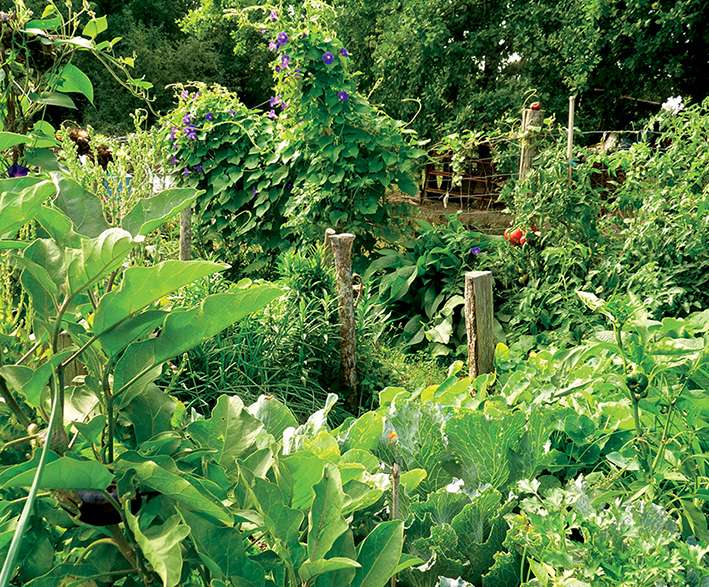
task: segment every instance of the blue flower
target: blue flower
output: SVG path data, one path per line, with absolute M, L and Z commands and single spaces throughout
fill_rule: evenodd
M 190 125 L 192 121 L 191 116 L 189 113 L 183 116 L 182 121 L 184 125 Z
M 334 60 L 334 56 L 330 51 L 326 51 L 322 56 L 322 61 L 327 65 L 331 64 Z
M 269 19 L 272 21 L 276 21 L 278 18 L 277 12 L 275 10 L 271 10 L 270 12 Z
M 272 119 L 276 119 L 277 117 L 276 111 L 272 109 L 268 111 L 267 116 Z
M 197 164 L 197 165 L 193 167 L 193 171 L 200 174 L 204 173 L 204 170 L 202 164 Z
M 182 174 L 185 177 L 189 176 L 191 173 L 190 169 L 188 168 L 184 168 Z
M 347 49 L 343 47 L 343 48 L 340 49 L 340 53 L 342 56 L 346 58 L 350 56 L 350 55 Z
M 288 68 L 288 67 L 290 63 L 290 57 L 288 54 L 284 54 L 281 58 L 281 67 L 284 69 Z
M 210 112 L 209 112 L 205 115 L 205 119 L 208 121 L 213 121 L 214 117 L 212 113 Z
M 339 100 L 344 102 L 348 100 L 349 100 L 349 95 L 347 92 L 343 91 L 339 91 L 337 94 Z
M 281 104 L 281 97 L 279 96 L 274 96 L 269 99 L 269 104 L 271 108 L 274 108 L 280 104 Z
M 481 253 L 481 249 L 479 246 L 475 246 L 471 248 L 469 252 L 471 255 L 476 256 L 480 254 Z
M 197 138 L 197 129 L 193 126 L 188 126 L 184 128 L 184 132 L 186 136 L 189 140 L 196 140 Z
M 281 46 L 286 45 L 289 39 L 289 38 L 286 32 L 279 32 L 277 36 L 277 43 Z
M 17 163 L 13 163 L 8 169 L 7 173 L 10 178 L 24 177 L 28 175 L 29 169 Z
M 170 132 L 170 140 L 174 142 L 176 140 L 176 136 L 178 131 L 178 128 L 174 126 L 172 126 Z
M 178 159 L 176 155 L 172 155 L 170 159 L 170 163 L 174 166 L 176 166 L 178 163 Z

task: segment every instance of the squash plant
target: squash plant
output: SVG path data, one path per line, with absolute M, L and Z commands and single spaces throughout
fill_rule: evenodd
M 153 266 L 137 266 L 130 255 L 149 233 L 193 203 L 199 192 L 186 188 L 171 189 L 138 202 L 115 227 L 107 224 L 97 198 L 66 177 L 55 175 L 9 179 L 0 181 L 0 234 L 2 246 L 19 271 L 21 285 L 31 298 L 34 344 L 16 364 L 0 366 L 0 392 L 19 422 L 28 423 L 28 437 L 15 442 L 36 445 L 26 461 L 0 468 L 0 551 L 5 555 L 0 584 L 45 585 L 286 585 L 343 583 L 361 586 L 383 585 L 393 574 L 418 560 L 402 558 L 403 522 L 395 520 L 375 525 L 356 546 L 350 519 L 353 513 L 379 504 L 389 484 L 377 458 L 365 449 L 343 450 L 325 424 L 336 395 L 301 427 L 285 405 L 265 396 L 246 408 L 238 397 L 220 396 L 208 418 L 191 412 L 154 383 L 167 362 L 282 294 L 275 285 L 242 283 L 206 298 L 192 308 L 170 309 L 166 295 L 195 280 L 224 269 L 225 265 L 204 261 L 165 261 Z M 47 235 L 27 243 L 15 238 L 19 227 L 33 218 Z

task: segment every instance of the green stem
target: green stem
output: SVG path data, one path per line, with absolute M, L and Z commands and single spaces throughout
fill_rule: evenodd
M 53 398 L 52 410 L 48 427 L 47 438 L 43 446 L 33 480 L 24 506 L 19 519 L 0 574 L 0 587 L 7 587 L 15 572 L 16 561 L 24 534 L 30 518 L 41 480 L 42 474 L 46 465 L 49 448 L 49 438 L 52 432 L 60 422 L 59 417 L 62 412 L 59 407 L 62 398 L 55 383 L 55 392 Z
M 15 415 L 19 423 L 26 427 L 32 422 L 29 419 L 8 389 L 4 380 L 0 377 L 0 397 L 2 397 L 6 404 Z

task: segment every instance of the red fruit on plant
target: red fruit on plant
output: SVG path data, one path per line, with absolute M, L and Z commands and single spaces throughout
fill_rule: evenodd
M 534 102 L 530 105 L 530 109 L 536 111 L 537 111 L 541 109 L 541 105 L 540 102 Z
M 509 235 L 509 242 L 513 244 L 518 245 L 520 244 L 520 239 L 522 238 L 523 234 L 522 230 L 518 228 L 515 228 Z

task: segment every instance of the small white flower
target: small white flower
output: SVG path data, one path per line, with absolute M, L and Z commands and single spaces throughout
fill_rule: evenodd
M 464 481 L 461 479 L 454 479 L 451 483 L 446 486 L 446 491 L 450 493 L 460 493 L 464 486 Z
M 680 112 L 684 107 L 683 100 L 681 96 L 673 96 L 675 97 L 670 97 L 661 105 L 662 109 L 671 112 L 672 114 L 676 114 Z

